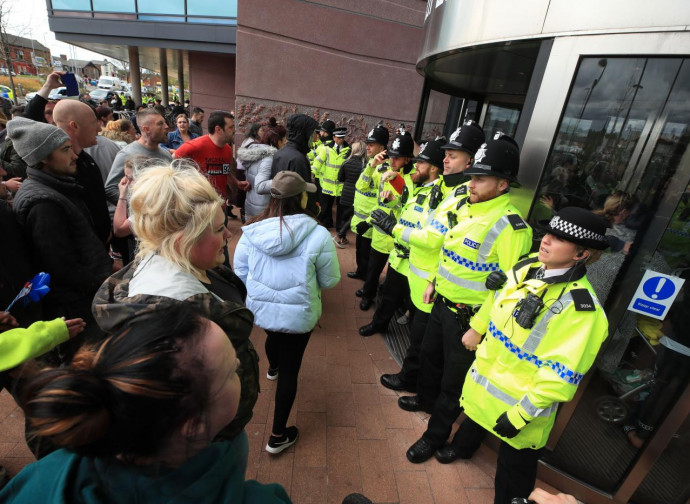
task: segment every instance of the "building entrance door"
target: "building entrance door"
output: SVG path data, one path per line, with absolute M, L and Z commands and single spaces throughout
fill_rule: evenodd
M 610 248 L 587 273 L 609 317 L 610 337 L 575 399 L 562 408 L 548 445 L 550 452 L 543 460 L 551 467 L 569 475 L 600 491 L 603 500 L 621 502 L 684 502 L 688 492 L 687 469 L 690 465 L 690 433 L 687 421 L 690 341 L 686 341 L 690 314 L 690 293 L 685 285 L 663 321 L 627 310 L 645 270 L 690 279 L 690 107 L 690 61 L 682 58 L 584 58 L 580 61 L 530 217 L 534 225 L 565 206 L 580 206 L 599 212 L 608 219 Z

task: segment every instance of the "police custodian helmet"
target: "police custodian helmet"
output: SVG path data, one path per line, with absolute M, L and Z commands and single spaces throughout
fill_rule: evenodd
M 423 161 L 435 166 L 441 170 L 443 170 L 443 161 L 445 156 L 445 152 L 441 147 L 447 143 L 446 138 L 441 136 L 422 144 L 419 153 L 413 160 L 416 161 Z
M 474 121 L 468 120 L 451 135 L 449 141 L 441 147 L 442 149 L 457 150 L 465 151 L 474 157 L 475 154 L 480 147 L 485 141 L 485 137 L 483 129 Z
M 383 125 L 383 121 L 380 121 L 368 134 L 365 143 L 377 143 L 386 148 L 389 140 L 389 133 L 388 128 Z
M 519 148 L 514 139 L 497 131 L 493 139 L 481 145 L 476 153 L 473 165 L 462 173 L 466 175 L 491 176 L 506 179 L 514 186 L 519 186 L 517 179 L 519 168 L 520 155 Z

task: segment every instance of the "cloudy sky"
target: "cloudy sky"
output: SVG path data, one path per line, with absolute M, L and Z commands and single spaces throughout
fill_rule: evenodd
M 48 23 L 47 5 L 45 0 L 0 0 L 0 5 L 9 10 L 9 16 L 7 27 L 9 33 L 31 38 L 49 47 L 53 56 L 64 54 L 69 58 L 86 59 L 103 59 L 102 55 L 55 40 L 55 34 L 50 31 Z

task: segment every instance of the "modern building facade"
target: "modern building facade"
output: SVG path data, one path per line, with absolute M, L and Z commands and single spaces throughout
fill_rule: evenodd
M 140 67 L 179 77 L 189 90 L 192 106 L 236 111 L 240 134 L 252 123 L 273 116 L 280 120 L 295 111 L 307 113 L 321 121 L 328 117 L 350 128 L 354 138 L 361 137 L 380 120 L 386 121 L 392 129 L 400 123 L 413 124 L 423 80 L 415 70 L 416 56 L 421 40 L 425 0 L 394 0 L 383 2 L 364 0 L 210 0 L 206 2 L 142 0 L 47 0 L 50 27 L 58 39 L 129 63 L 133 71 Z
M 416 138 L 428 136 L 429 124 L 441 124 L 447 134 L 468 118 L 479 121 L 488 137 L 500 131 L 514 136 L 522 148 L 520 177 L 522 187 L 511 195 L 535 226 L 563 206 L 574 205 L 596 210 L 606 209 L 611 221 L 611 234 L 620 239 L 620 249 L 607 252 L 591 269 L 589 275 L 610 321 L 610 336 L 593 369 L 585 378 L 574 401 L 562 406 L 540 470 L 540 478 L 589 502 L 684 503 L 690 495 L 688 472 L 690 465 L 690 340 L 688 333 L 690 291 L 671 282 L 670 276 L 685 280 L 690 272 L 690 60 L 690 4 L 681 0 L 652 3 L 634 0 L 608 2 L 552 0 L 508 2 L 497 0 L 429 0 L 417 70 L 425 78 L 417 120 Z M 656 414 L 646 417 L 647 440 L 631 442 L 621 425 L 632 424 L 651 410 Z M 658 294 L 641 280 L 646 272 L 671 290 Z M 662 298 L 680 287 L 680 293 L 667 309 Z

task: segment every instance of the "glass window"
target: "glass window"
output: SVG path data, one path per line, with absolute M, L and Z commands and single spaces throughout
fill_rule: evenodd
M 89 0 L 52 0 L 52 9 L 57 10 L 87 11 L 91 11 L 91 5 Z
M 195 23 L 216 24 L 229 25 L 233 26 L 237 24 L 237 20 L 233 18 L 232 19 L 228 18 L 222 18 L 192 17 L 188 17 L 187 20 L 188 23 Z
M 449 105 L 451 97 L 449 95 L 432 89 L 430 92 L 421 137 L 423 141 L 434 138 L 443 134 L 445 124 L 448 112 Z
M 185 0 L 166 0 L 164 3 L 159 0 L 138 0 L 137 7 L 139 13 L 148 14 L 184 14 L 185 4 Z
M 188 14 L 191 15 L 203 16 L 224 17 L 237 18 L 237 0 L 206 0 L 202 2 L 188 0 L 187 4 Z
M 550 464 L 599 489 L 614 493 L 624 480 L 687 385 L 690 374 L 690 342 L 686 328 L 690 322 L 690 203 L 690 171 L 687 161 L 690 132 L 690 61 L 678 58 L 585 58 L 580 62 L 531 215 L 532 223 L 547 219 L 560 208 L 575 205 L 599 212 L 608 222 L 607 237 L 611 246 L 588 270 L 587 276 L 604 307 L 607 299 L 627 306 L 645 269 L 689 279 L 663 321 L 628 311 L 615 317 L 617 325 L 610 327 L 610 337 L 597 359 L 595 371 L 552 453 L 544 457 Z M 678 502 L 687 487 L 688 450 L 676 445 L 675 437 L 668 446 L 669 452 L 652 469 L 638 495 L 640 502 Z M 668 223 L 664 234 L 650 222 Z M 665 491 L 650 497 L 663 485 Z
M 514 136 L 520 114 L 521 107 L 516 105 L 489 103 L 483 127 L 487 139 L 493 138 L 494 134 L 499 131 L 512 137 Z
M 93 0 L 93 10 L 103 12 L 115 12 L 132 13 L 136 12 L 135 7 L 135 0 Z

